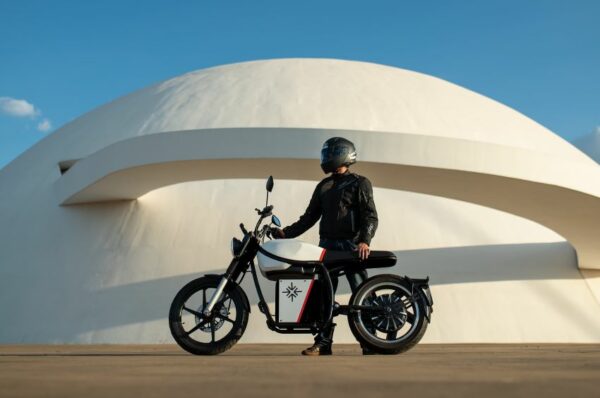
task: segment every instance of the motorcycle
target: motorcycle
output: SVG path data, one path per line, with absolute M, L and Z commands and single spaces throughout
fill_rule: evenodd
M 397 354 L 408 350 L 419 342 L 431 320 L 433 301 L 428 285 L 429 279 L 416 279 L 389 274 L 380 274 L 363 281 L 352 295 L 348 305 L 341 305 L 336 302 L 331 276 L 341 276 L 348 270 L 393 267 L 396 263 L 396 255 L 387 251 L 371 251 L 367 260 L 361 260 L 356 252 L 332 251 L 294 239 L 272 239 L 272 226 L 281 227 L 280 219 L 273 213 L 274 206 L 269 205 L 269 194 L 274 188 L 273 178 L 269 177 L 266 184 L 267 198 L 264 209 L 256 209 L 259 218 L 254 229 L 249 232 L 241 223 L 242 241 L 234 237 L 231 242 L 232 260 L 223 275 L 209 274 L 189 282 L 176 295 L 169 310 L 169 325 L 172 336 L 181 348 L 195 355 L 215 355 L 225 352 L 237 343 L 244 333 L 248 322 L 251 307 L 248 298 L 240 285 L 247 273 L 251 274 L 258 297 L 258 308 L 266 317 L 267 328 L 278 333 L 316 334 L 329 324 L 335 316 L 346 315 L 352 332 L 361 345 L 378 354 Z M 275 283 L 275 314 L 273 315 L 263 295 L 254 261 L 256 257 L 261 275 Z M 262 223 L 270 217 L 270 222 Z

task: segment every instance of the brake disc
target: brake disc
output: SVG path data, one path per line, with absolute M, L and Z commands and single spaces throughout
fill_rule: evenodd
M 215 331 L 221 328 L 224 323 L 225 322 L 223 318 L 216 315 L 214 322 L 214 329 Z M 209 333 L 211 332 L 211 324 L 212 323 L 208 322 L 198 328 L 200 330 Z M 221 306 L 218 311 L 218 314 L 224 317 L 226 317 L 230 314 L 225 306 Z M 196 325 L 202 323 L 204 319 L 196 315 L 195 317 Z M 198 313 L 202 314 L 204 309 L 203 307 L 199 307 L 197 310 Z

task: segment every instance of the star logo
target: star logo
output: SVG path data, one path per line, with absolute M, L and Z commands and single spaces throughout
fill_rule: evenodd
M 299 293 L 303 292 L 302 291 L 297 289 L 299 288 L 293 284 L 293 282 L 290 283 L 290 284 L 282 293 L 286 294 L 287 298 L 289 298 L 293 303 L 294 298 L 298 297 Z

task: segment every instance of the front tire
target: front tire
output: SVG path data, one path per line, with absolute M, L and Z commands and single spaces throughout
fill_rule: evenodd
M 224 291 L 222 297 L 212 311 L 212 315 L 208 317 L 203 314 L 204 309 L 219 284 L 220 276 L 205 276 L 190 282 L 179 291 L 172 302 L 169 313 L 169 325 L 172 336 L 180 347 L 189 352 L 196 355 L 214 355 L 222 353 L 231 348 L 242 336 L 247 325 L 249 314 L 248 302 L 242 289 L 235 282 L 230 282 Z
M 351 331 L 362 346 L 380 354 L 398 354 L 409 350 L 419 342 L 425 333 L 428 325 L 426 314 L 428 310 L 427 306 L 418 295 L 413 295 L 412 288 L 406 280 L 395 275 L 377 275 L 365 281 L 351 297 L 349 304 L 372 308 L 368 310 L 362 310 L 349 314 L 348 320 Z

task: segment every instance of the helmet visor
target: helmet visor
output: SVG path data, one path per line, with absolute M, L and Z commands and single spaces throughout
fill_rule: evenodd
M 322 148 L 321 155 L 321 164 L 331 161 L 335 159 L 343 159 L 347 156 L 349 152 L 349 148 L 342 146 L 327 146 Z

